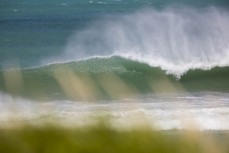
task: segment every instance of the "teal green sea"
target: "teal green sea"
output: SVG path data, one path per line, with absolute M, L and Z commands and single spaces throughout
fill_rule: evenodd
M 135 90 L 129 93 L 142 94 L 171 92 L 228 92 L 229 88 L 229 59 L 228 33 L 229 19 L 228 2 L 222 0 L 182 1 L 178 0 L 174 1 L 166 0 L 161 1 L 153 0 L 135 1 L 131 0 L 119 1 L 113 0 L 93 1 L 65 1 L 51 0 L 44 2 L 34 0 L 30 1 L 24 0 L 13 2 L 3 0 L 0 4 L 0 66 L 0 88 L 2 92 L 13 94 L 29 98 L 35 97 L 39 99 L 71 99 L 63 87 L 63 80 L 68 80 L 68 70 L 73 76 L 90 77 L 89 81 L 97 90 L 96 99 L 111 97 L 101 83 L 104 77 L 112 83 L 116 77 L 125 85 Z M 12 75 L 20 78 L 12 80 Z M 60 80 L 59 76 L 66 77 L 66 79 Z M 21 86 L 22 83 L 24 88 L 15 86 Z M 84 86 L 88 86 L 87 82 Z
M 69 79 L 73 77 L 80 79 L 81 88 L 87 87 L 91 85 L 99 94 L 94 97 L 98 100 L 111 98 L 103 86 L 103 78 L 109 82 L 113 82 L 117 79 L 122 82 L 121 86 L 117 84 L 117 88 L 123 88 L 123 84 L 135 90 L 126 91 L 125 99 L 126 98 L 131 95 L 136 94 L 162 93 L 191 92 L 221 92 L 225 93 L 229 92 L 229 67 L 217 67 L 207 70 L 196 69 L 187 71 L 187 72 L 178 78 L 173 74 L 167 74 L 165 70 L 163 70 L 159 67 L 151 67 L 146 64 L 116 56 L 108 58 L 94 58 L 82 61 L 48 65 L 48 66 L 24 69 L 14 69 L 1 71 L 0 76 L 0 90 L 29 98 L 37 98 L 40 100 L 55 100 L 59 99 L 82 100 L 81 97 L 72 97 L 66 94 L 59 79 L 60 77 L 66 80 L 66 84 L 70 85 L 72 83 Z M 7 83 L 8 78 L 13 76 L 22 79 L 23 87 L 12 87 L 12 90 L 8 90 Z M 115 85 L 110 85 L 115 89 Z M 73 86 L 71 90 L 74 90 Z

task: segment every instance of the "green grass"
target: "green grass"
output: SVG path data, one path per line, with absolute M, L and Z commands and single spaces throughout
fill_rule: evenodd
M 0 129 L 0 153 L 79 153 L 150 153 L 220 153 L 229 152 L 229 133 L 226 131 L 211 132 L 189 131 L 178 130 L 166 131 L 160 131 L 145 127 L 139 128 L 135 128 L 128 130 L 119 130 L 102 123 L 102 124 L 93 125 L 82 127 L 68 128 L 61 126 L 42 126 L 36 127 L 27 125 L 15 128 Z

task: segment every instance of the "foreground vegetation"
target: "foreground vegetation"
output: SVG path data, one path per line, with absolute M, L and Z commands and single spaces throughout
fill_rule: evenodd
M 0 131 L 0 152 L 3 153 L 79 153 L 149 153 L 151 152 L 160 153 L 224 153 L 229 152 L 229 133 L 226 131 L 207 131 L 203 132 L 195 131 L 187 131 L 179 130 L 163 131 L 153 130 L 147 127 L 135 128 L 128 130 L 115 129 L 105 124 L 96 124 L 98 125 L 74 128 L 59 126 L 36 126 L 38 127 L 30 126 L 22 126 L 15 128 L 2 128 Z

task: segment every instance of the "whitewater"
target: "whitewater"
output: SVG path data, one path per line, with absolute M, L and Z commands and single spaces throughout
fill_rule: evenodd
M 20 127 L 24 123 L 36 126 L 40 126 L 44 124 L 52 124 L 69 127 L 78 127 L 92 125 L 104 118 L 109 119 L 109 123 L 116 129 L 127 130 L 137 127 L 146 126 L 162 130 L 180 129 L 211 130 L 229 130 L 229 125 L 227 121 L 229 114 L 228 102 L 229 98 L 228 93 L 206 93 L 192 94 L 177 94 L 149 95 L 146 97 L 139 99 L 127 99 L 107 101 L 105 100 L 94 103 L 87 103 L 79 101 L 52 101 L 40 103 L 16 97 L 12 97 L 1 93 L 0 111 L 1 109 L 0 118 L 0 128 L 12 127 Z

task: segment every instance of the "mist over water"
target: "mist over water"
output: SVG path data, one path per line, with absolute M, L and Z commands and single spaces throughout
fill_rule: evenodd
M 229 66 L 229 33 L 228 29 L 229 25 L 229 12 L 225 9 L 213 7 L 201 8 L 182 7 L 176 8 L 168 7 L 162 10 L 148 9 L 143 9 L 134 13 L 112 16 L 108 16 L 94 22 L 87 26 L 84 30 L 77 32 L 70 37 L 64 53 L 59 56 L 43 60 L 42 63 L 64 62 L 84 59 L 96 56 L 100 56 L 104 57 L 116 55 L 146 63 L 153 67 L 160 67 L 168 73 L 170 74 L 174 74 L 178 77 L 190 69 L 209 69 L 216 66 Z

